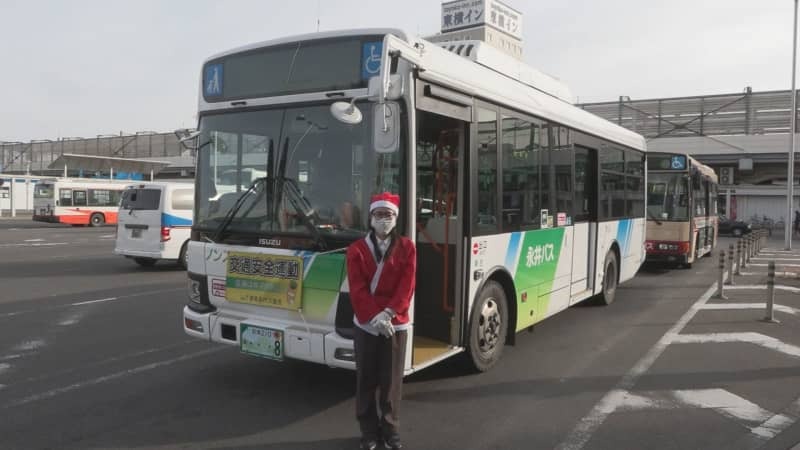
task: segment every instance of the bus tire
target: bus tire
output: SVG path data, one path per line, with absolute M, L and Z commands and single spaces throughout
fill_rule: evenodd
M 616 255 L 613 251 L 609 251 L 606 256 L 603 267 L 604 269 L 601 294 L 598 298 L 599 304 L 607 306 L 614 302 L 616 294 L 619 278 L 619 266 L 617 260 Z
M 150 267 L 154 266 L 157 261 L 157 260 L 152 258 L 138 257 L 133 257 L 134 261 L 139 265 L 143 267 Z
M 103 214 L 99 213 L 93 213 L 90 218 L 90 226 L 95 227 L 101 226 L 105 224 L 105 219 Z
M 508 307 L 505 293 L 500 284 L 494 281 L 487 281 L 473 305 L 469 327 L 468 354 L 474 369 L 480 372 L 485 372 L 495 365 L 501 356 L 505 345 L 508 329 Z
M 186 241 L 182 246 L 180 251 L 179 254 L 178 265 L 185 270 L 188 266 L 188 254 L 187 250 L 188 246 L 188 241 Z

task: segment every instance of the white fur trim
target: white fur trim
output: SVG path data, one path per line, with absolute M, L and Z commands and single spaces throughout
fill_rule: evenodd
M 398 206 L 393 203 L 389 201 L 383 200 L 377 200 L 379 201 L 372 202 L 370 206 L 370 212 L 375 209 L 381 207 L 387 208 L 391 210 L 396 214 L 398 214 L 399 210 Z

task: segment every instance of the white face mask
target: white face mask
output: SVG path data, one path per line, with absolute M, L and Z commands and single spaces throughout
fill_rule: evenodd
M 386 236 L 393 230 L 396 225 L 396 217 L 394 216 L 390 218 L 383 218 L 379 219 L 374 217 L 371 218 L 371 225 L 378 235 L 382 236 Z

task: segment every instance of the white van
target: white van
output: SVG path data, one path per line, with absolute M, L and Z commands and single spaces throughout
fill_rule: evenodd
M 152 266 L 159 260 L 168 260 L 177 261 L 181 266 L 186 267 L 186 252 L 192 224 L 194 197 L 194 185 L 187 183 L 166 183 L 143 183 L 129 186 L 122 194 L 118 218 L 115 253 L 132 259 L 141 266 L 148 267 Z

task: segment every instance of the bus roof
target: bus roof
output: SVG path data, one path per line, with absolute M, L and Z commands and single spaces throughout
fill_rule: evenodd
M 516 74 L 503 73 L 501 68 L 492 68 L 451 52 L 421 38 L 410 38 L 401 30 L 389 28 L 367 28 L 307 34 L 276 39 L 239 47 L 216 54 L 206 59 L 204 63 L 229 55 L 254 49 L 301 41 L 340 37 L 367 35 L 393 35 L 419 50 L 419 56 L 423 70 L 420 71 L 420 78 L 441 84 L 449 88 L 535 116 L 641 151 L 646 151 L 645 139 L 640 135 L 582 109 L 552 93 L 552 89 L 537 86 L 521 81 L 522 73 L 534 71 L 521 62 Z M 202 93 L 200 99 L 203 104 Z

